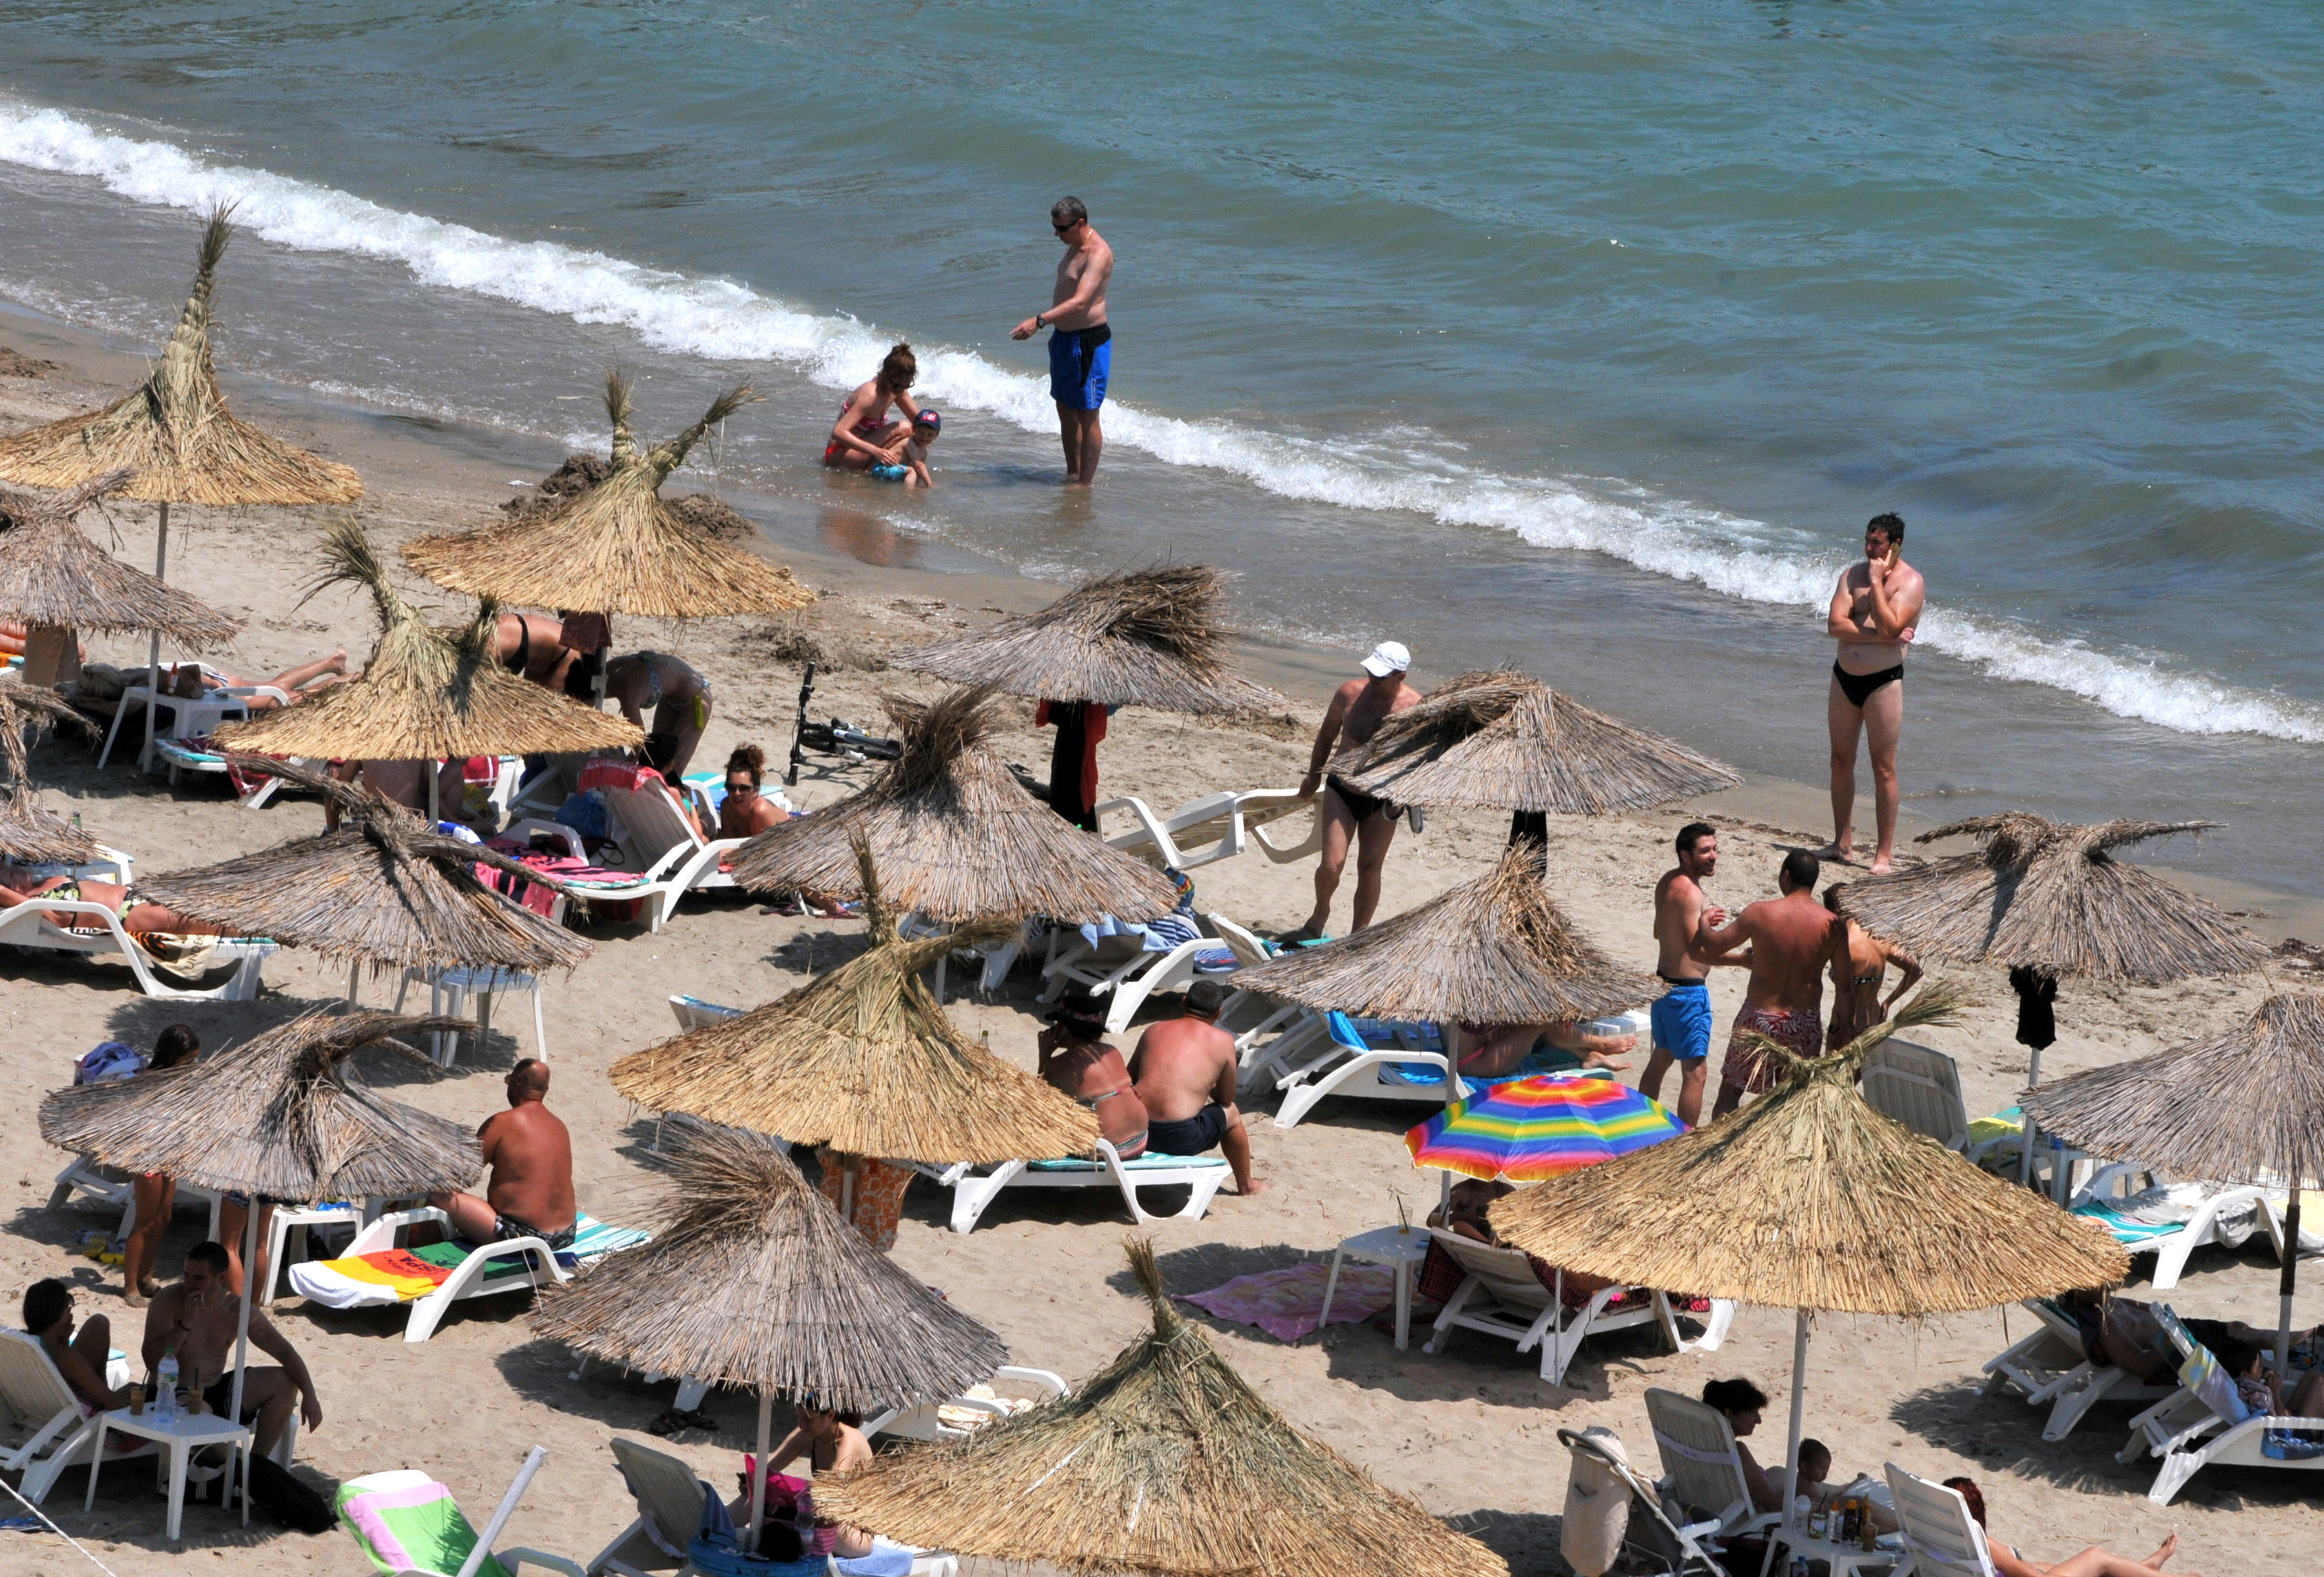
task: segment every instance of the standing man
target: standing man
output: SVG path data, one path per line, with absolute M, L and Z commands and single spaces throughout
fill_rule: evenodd
M 1783 1075 L 1760 1051 L 1742 1038 L 1745 1030 L 1756 1031 L 1804 1059 L 1821 1056 L 1823 1051 L 1822 987 L 1825 971 L 1846 953 L 1846 923 L 1818 901 L 1814 890 L 1821 867 L 1816 856 L 1796 849 L 1786 855 L 1778 871 L 1779 899 L 1750 903 L 1729 925 L 1717 926 L 1707 913 L 1698 937 L 1702 954 L 1716 958 L 1748 942 L 1750 973 L 1744 1006 L 1732 1027 L 1713 1117 L 1721 1117 L 1736 1109 L 1746 1093 L 1762 1093 L 1774 1087 Z
M 1105 292 L 1115 263 L 1111 248 L 1089 223 L 1084 203 L 1069 195 L 1052 206 L 1053 231 L 1066 251 L 1055 273 L 1052 306 L 1019 324 L 1011 332 L 1011 339 L 1025 340 L 1045 327 L 1053 330 L 1048 345 L 1052 396 L 1058 412 L 1068 486 L 1092 484 L 1103 446 L 1099 415 L 1110 376 L 1110 335 Z
M 1201 978 L 1189 986 L 1179 1019 L 1155 1023 L 1143 1031 L 1129 1065 L 1148 1120 L 1148 1150 L 1166 1155 L 1192 1157 L 1218 1147 L 1231 1166 L 1238 1193 L 1248 1197 L 1268 1186 L 1254 1177 L 1247 1130 L 1237 1103 L 1239 1061 L 1232 1037 L 1216 1026 L 1228 992 L 1217 980 Z
M 1713 876 L 1718 857 L 1716 833 L 1708 824 L 1698 822 L 1683 826 L 1674 839 L 1678 864 L 1660 877 L 1654 896 L 1654 932 L 1658 949 L 1656 973 L 1670 989 L 1650 1007 L 1652 1052 L 1638 1087 L 1646 1098 L 1658 1100 L 1665 1073 L 1675 1060 L 1682 1078 L 1675 1115 L 1691 1129 L 1700 1121 L 1714 1021 L 1707 984 L 1708 969 L 1715 964 L 1749 964 L 1751 956 L 1719 957 L 1706 951 L 1699 938 L 1704 929 L 1726 924 L 1726 910 L 1709 904 L 1701 884 Z
M 1899 796 L 1895 759 L 1903 714 L 1902 687 L 1905 648 L 1914 638 L 1926 592 L 1923 575 L 1900 558 L 1906 522 L 1893 512 L 1874 516 L 1865 530 L 1865 560 L 1842 572 L 1829 606 L 1827 633 L 1839 643 L 1828 696 L 1828 725 L 1831 747 L 1831 791 L 1836 833 L 1823 856 L 1850 862 L 1857 752 L 1859 734 L 1868 737 L 1875 786 L 1877 843 L 1870 872 L 1877 875 L 1891 871 Z
M 429 1204 L 447 1213 L 454 1231 L 477 1245 L 536 1236 L 558 1250 L 570 1246 L 577 1217 L 569 1132 L 565 1124 L 548 1111 L 544 1102 L 550 1078 L 548 1064 L 526 1057 L 512 1067 L 505 1084 L 508 1109 L 489 1118 L 478 1130 L 484 1158 L 492 1172 L 484 1200 L 456 1191 L 431 1194 Z
M 1360 665 L 1368 678 L 1350 680 L 1338 687 L 1323 720 L 1312 752 L 1310 768 L 1298 791 L 1301 799 L 1314 799 L 1321 788 L 1323 796 L 1317 813 L 1323 820 L 1322 854 L 1314 881 L 1317 903 L 1308 920 L 1281 940 L 1304 941 L 1323 936 L 1351 839 L 1358 844 L 1358 879 L 1351 928 L 1360 931 L 1370 923 L 1379 900 L 1382 872 L 1395 827 L 1386 801 L 1358 790 L 1336 775 L 1325 776 L 1324 766 L 1338 742 L 1364 744 L 1389 715 L 1417 704 L 1424 696 L 1404 681 L 1411 657 L 1403 644 L 1384 640 Z

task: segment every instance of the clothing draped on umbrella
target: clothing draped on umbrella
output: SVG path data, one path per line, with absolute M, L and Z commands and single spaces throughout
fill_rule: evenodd
M 2272 995 L 2243 1023 L 2225 1034 L 2152 1056 L 2079 1074 L 2024 1093 L 2024 1108 L 2043 1130 L 2097 1157 L 2141 1164 L 2190 1181 L 2252 1184 L 2286 1190 L 2275 1361 L 2280 1373 L 2287 1370 L 2304 1191 L 2324 1187 L 2324 1000 L 2308 992 Z
M 195 283 L 160 362 L 145 383 L 108 406 L 0 439 L 0 482 L 55 489 L 72 489 L 124 468 L 133 474 L 120 490 L 126 499 L 159 504 L 155 576 L 166 572 L 170 509 L 174 503 L 221 507 L 351 504 L 362 495 L 362 484 L 355 470 L 278 440 L 229 413 L 214 370 L 209 336 L 216 272 L 233 233 L 228 207 L 210 213 L 200 243 Z M 155 629 L 149 655 L 149 687 L 158 691 L 160 628 Z M 152 756 L 155 707 L 149 705 L 143 762 Z
M 1784 1071 L 1785 1083 L 1743 1110 L 1637 1153 L 1524 1189 L 1494 1204 L 1489 1217 L 1501 1240 L 1559 1266 L 1626 1285 L 1691 1287 L 1711 1297 L 1796 1310 L 1785 1507 L 1795 1491 L 1811 1314 L 1824 1311 L 1910 1317 L 1975 1309 L 2122 1281 L 2128 1255 L 2104 1230 L 1997 1177 L 1870 1108 L 1855 1088 L 1865 1058 L 1895 1030 L 1951 1019 L 1960 999 L 1950 984 L 1932 982 L 1893 1016 L 1821 1059 L 1802 1060 L 1766 1037 L 1751 1036 L 1760 1054 Z

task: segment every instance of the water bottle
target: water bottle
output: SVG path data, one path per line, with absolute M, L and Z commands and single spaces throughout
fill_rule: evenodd
M 157 1421 L 166 1426 L 174 1424 L 177 1411 L 177 1396 L 180 1370 L 174 1348 L 166 1351 L 157 1369 L 158 1389 L 154 1399 L 153 1409 Z

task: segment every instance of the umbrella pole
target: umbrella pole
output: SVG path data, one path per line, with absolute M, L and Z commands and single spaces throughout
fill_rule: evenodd
M 1784 1499 L 1781 1515 L 1788 1526 L 1798 1488 L 1798 1458 L 1803 1426 L 1804 1365 L 1808 1349 L 1811 1314 L 1807 1309 L 1796 1311 Z
M 760 1545 L 761 1524 L 765 1509 L 767 1476 L 770 1468 L 766 1457 L 770 1450 L 772 1397 L 771 1391 L 763 1391 L 760 1398 L 756 1464 L 752 1490 L 751 1517 L 746 1548 L 755 1554 Z
M 157 706 L 160 632 L 155 630 L 151 636 L 149 650 L 148 699 L 146 704 L 144 741 L 140 758 L 141 770 L 148 769 L 153 751 Z M 157 579 L 165 579 L 167 538 L 170 512 L 169 502 L 164 501 L 160 503 L 155 575 Z
M 2036 1128 L 2032 1116 L 2024 1115 L 2022 1121 L 2021 1142 L 2021 1185 L 2030 1186 Z M 2029 1050 L 2028 1088 L 2038 1086 L 2041 1058 L 2041 1048 Z
M 347 998 L 347 1003 L 350 1010 L 358 1006 L 358 996 L 361 965 L 361 960 L 358 959 L 351 963 Z
M 440 761 L 432 758 L 427 762 L 428 780 L 428 816 L 431 825 L 439 820 L 438 790 L 438 779 L 440 775 Z
M 2274 1351 L 2275 1370 L 2279 1375 L 2287 1373 L 2301 1226 L 2301 1189 L 2298 1185 L 2303 1180 L 2294 1175 L 2288 1194 L 2284 1219 L 2280 1277 L 2280 1315 Z
M 259 1220 L 263 1209 L 259 1196 L 254 1191 L 248 1198 L 242 1258 L 244 1285 L 239 1302 L 234 1375 L 227 1421 L 240 1425 L 246 1367 L 251 1304 L 259 1290 L 254 1284 Z M 244 1504 L 248 1501 L 251 1445 L 242 1447 Z M 231 1503 L 232 1481 L 229 1475 L 223 1506 Z

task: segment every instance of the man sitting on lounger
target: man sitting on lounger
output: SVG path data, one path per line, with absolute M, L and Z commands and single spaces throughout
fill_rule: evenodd
M 192 936 L 221 936 L 219 927 L 189 918 L 165 906 L 146 901 L 119 884 L 70 877 L 38 877 L 20 867 L 0 863 L 0 908 L 12 908 L 44 899 L 56 902 L 83 902 L 101 905 L 114 911 L 125 930 L 135 936 L 164 934 Z M 48 920 L 60 928 L 102 928 L 97 917 L 60 910 L 48 910 Z
M 545 1063 L 527 1057 L 514 1064 L 505 1082 L 509 1109 L 488 1119 L 478 1130 L 484 1157 L 492 1172 L 485 1199 L 456 1191 L 431 1194 L 429 1204 L 446 1213 L 456 1235 L 476 1244 L 540 1237 L 553 1249 L 564 1249 L 573 1242 L 577 1213 L 572 1175 L 571 1140 L 567 1126 L 545 1108 L 550 1070 Z
M 1125 1161 L 1145 1152 L 1149 1142 L 1148 1114 L 1119 1049 L 1107 1043 L 1102 1006 L 1091 994 L 1078 990 L 1065 992 L 1037 1043 L 1038 1069 L 1041 1077 L 1095 1113 L 1102 1136 Z
M 1215 1025 L 1227 992 L 1216 980 L 1196 980 L 1186 993 L 1181 1017 L 1149 1026 L 1142 1035 L 1130 1063 L 1138 1094 L 1147 1109 L 1150 1150 L 1188 1157 L 1219 1148 L 1230 1164 L 1238 1193 L 1249 1196 L 1269 1185 L 1253 1176 L 1248 1135 L 1236 1102 L 1239 1069 L 1233 1038 Z
M 239 1297 L 228 1287 L 229 1258 L 224 1245 L 207 1240 L 186 1252 L 181 1280 L 160 1290 L 146 1315 L 141 1355 L 149 1378 L 156 1374 L 164 1354 L 175 1351 L 182 1386 L 203 1400 L 210 1413 L 223 1416 L 231 1402 L 233 1353 L 240 1313 Z M 249 1345 L 274 1359 L 281 1367 L 247 1369 L 243 1393 L 243 1422 L 256 1416 L 254 1449 L 259 1455 L 269 1454 L 280 1441 L 296 1405 L 309 1432 L 321 1426 L 323 1413 L 311 1376 L 298 1351 L 258 1308 L 249 1313 Z

